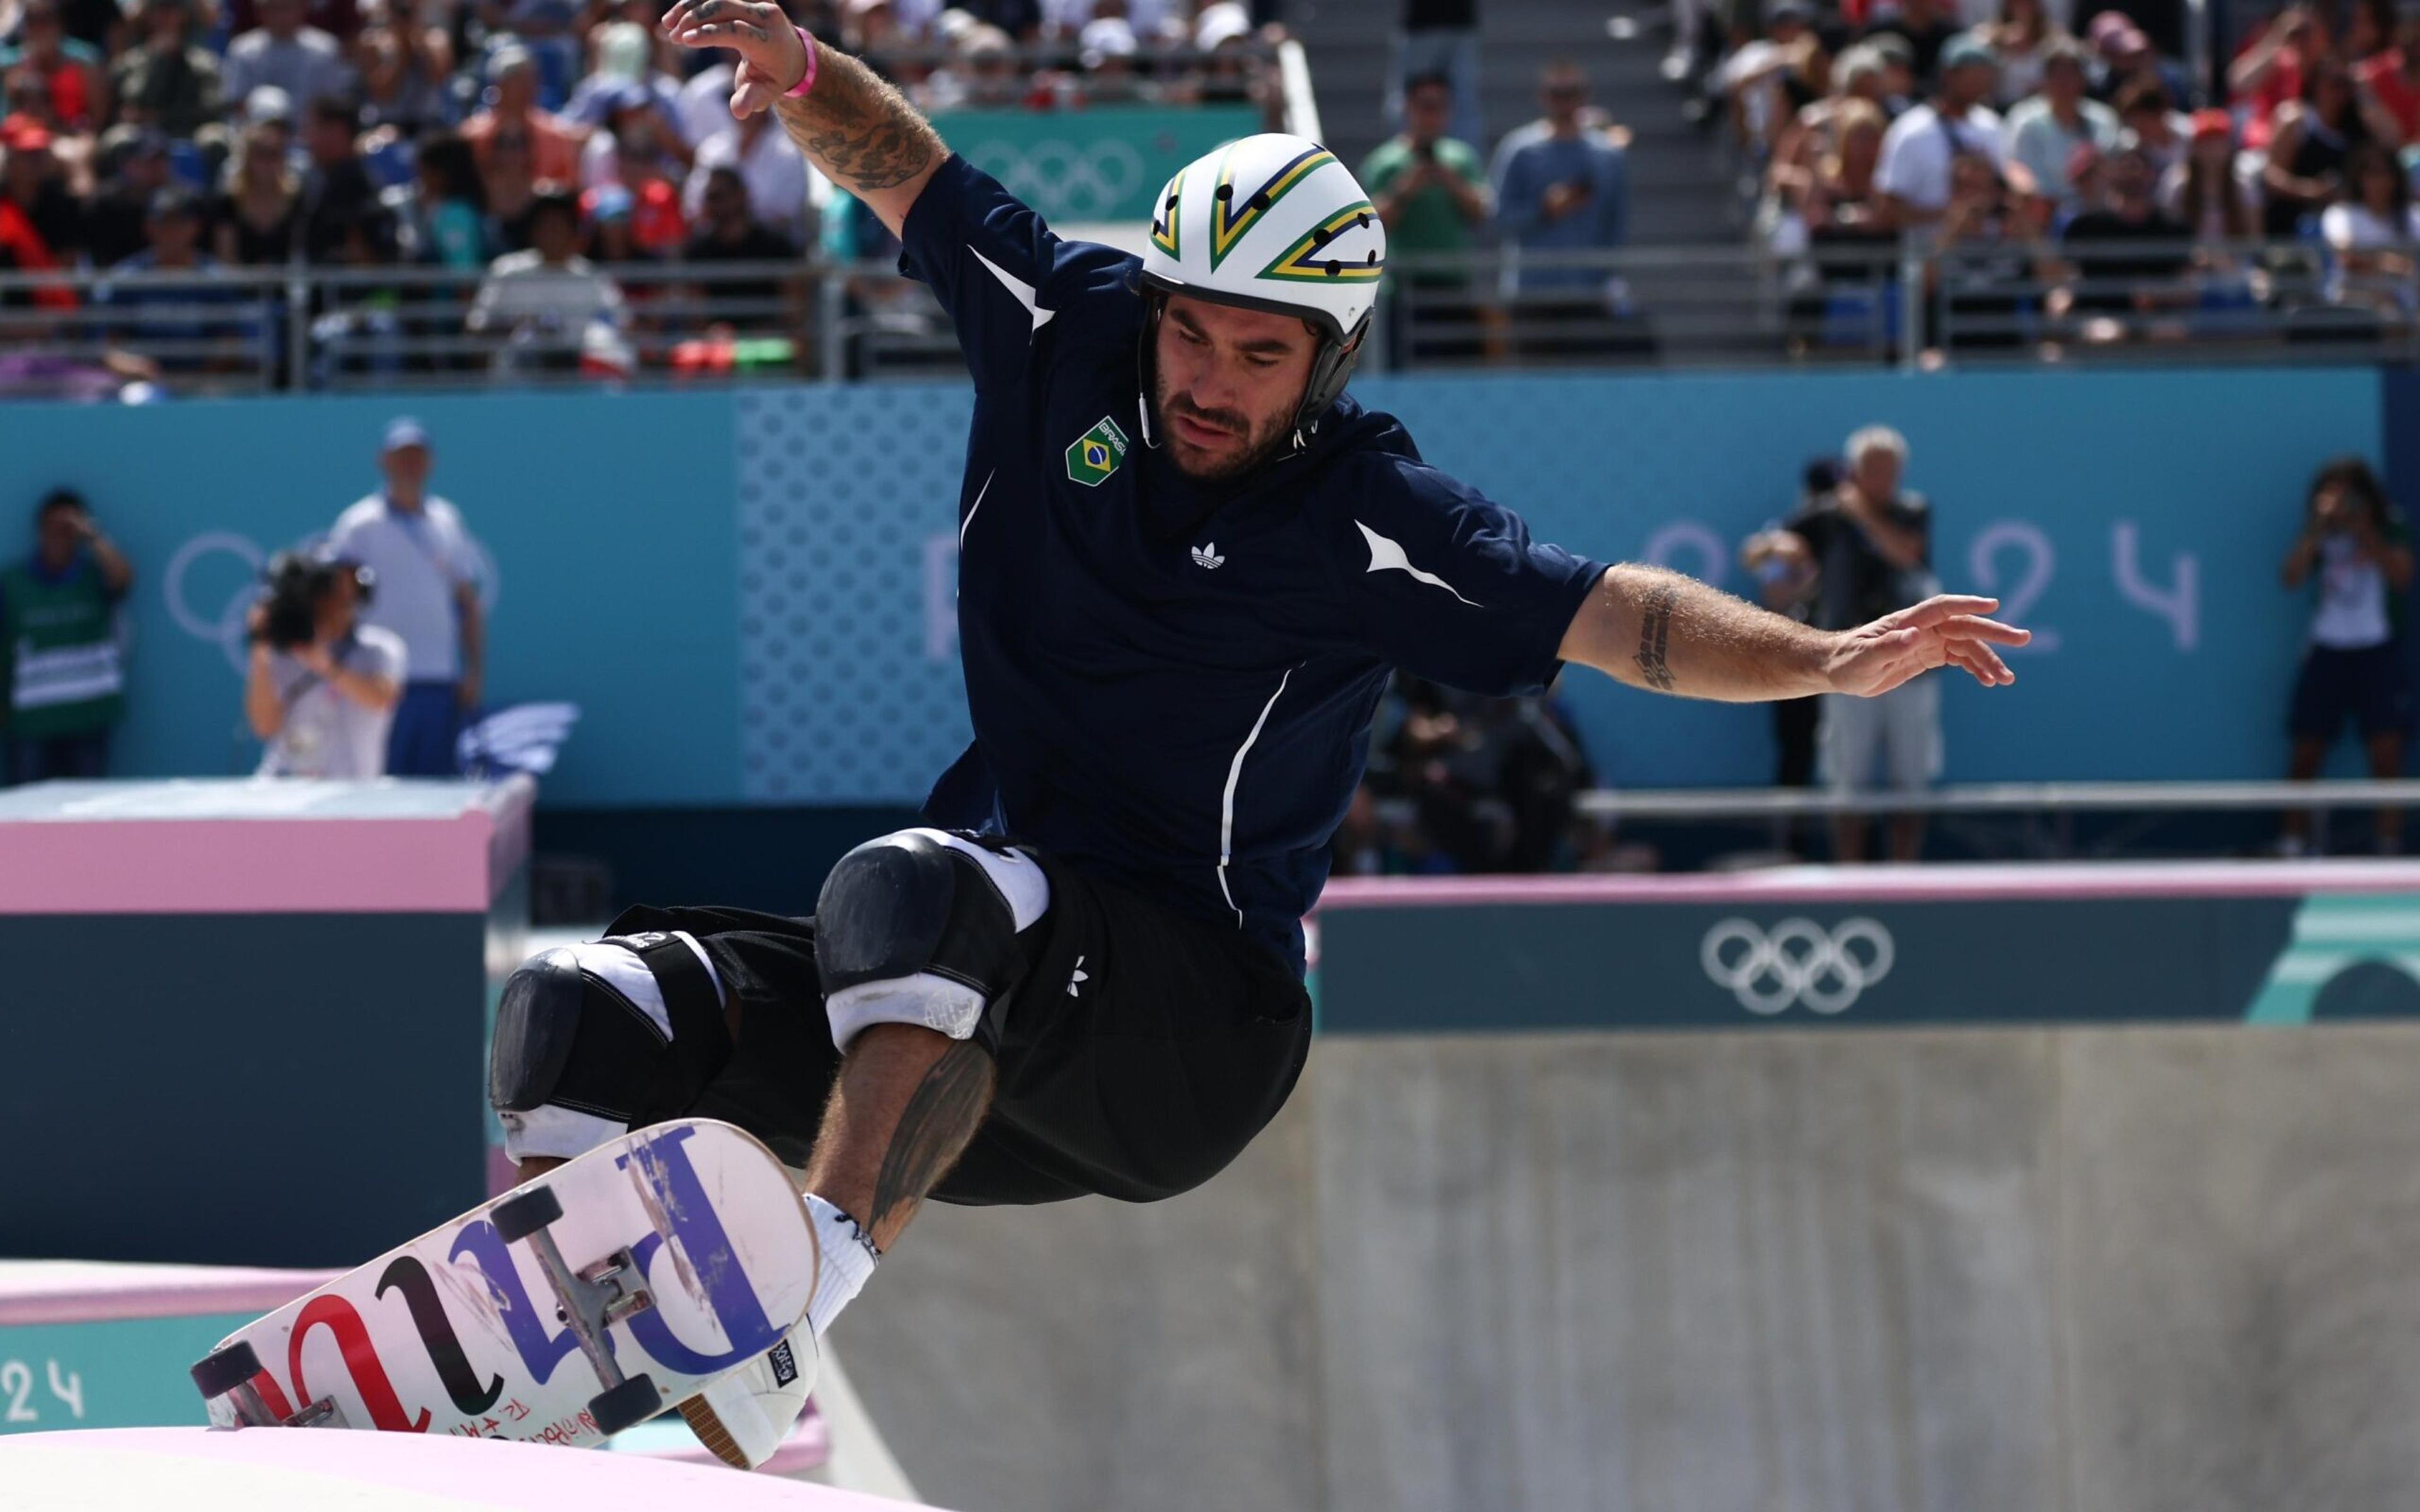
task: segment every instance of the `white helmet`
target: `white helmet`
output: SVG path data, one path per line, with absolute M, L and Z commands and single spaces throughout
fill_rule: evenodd
M 1385 265 L 1386 231 L 1370 199 L 1349 169 L 1320 145 L 1296 135 L 1266 133 L 1242 138 L 1198 158 L 1172 177 L 1157 198 L 1140 275 L 1147 288 L 1233 305 L 1301 316 L 1326 335 L 1296 424 L 1297 433 L 1311 427 L 1342 389 L 1368 327 Z

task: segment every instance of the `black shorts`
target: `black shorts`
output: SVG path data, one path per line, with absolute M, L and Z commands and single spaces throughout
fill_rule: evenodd
M 1026 972 L 1002 1011 L 988 1016 L 997 1027 L 997 1092 L 991 1111 L 959 1161 L 929 1195 L 939 1200 L 968 1205 L 1034 1204 L 1095 1194 L 1130 1201 L 1156 1201 L 1196 1187 L 1228 1165 L 1272 1119 L 1290 1094 L 1308 1055 L 1312 1023 L 1308 994 L 1285 959 L 1231 927 L 1200 921 L 1047 856 L 1038 856 L 1051 886 L 1046 917 L 1017 938 L 1027 950 Z M 787 1163 L 803 1167 L 841 1059 L 831 1039 L 814 957 L 814 921 L 725 908 L 637 908 L 625 912 L 608 933 L 685 930 L 700 940 L 739 1011 L 734 1053 L 689 1113 L 736 1122 L 767 1141 Z
M 2398 643 L 2350 650 L 2314 646 L 2306 655 L 2293 690 L 2288 731 L 2294 737 L 2334 742 L 2350 719 L 2365 740 L 2384 733 L 2409 733 L 2413 724 L 2412 696 Z

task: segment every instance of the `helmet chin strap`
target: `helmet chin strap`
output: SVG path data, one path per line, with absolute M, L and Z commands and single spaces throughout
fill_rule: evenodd
M 1156 331 L 1165 312 L 1167 301 L 1165 295 L 1146 287 L 1143 292 L 1147 304 L 1147 316 L 1138 340 L 1137 363 L 1140 390 L 1140 417 L 1143 443 L 1150 449 L 1158 451 L 1160 443 L 1152 421 L 1156 384 L 1155 353 Z
M 1315 438 L 1321 419 L 1345 389 L 1369 327 L 1371 316 L 1366 314 L 1343 341 L 1324 333 L 1292 425 L 1292 454 L 1302 453 Z M 1148 303 L 1148 314 L 1138 341 L 1137 361 L 1141 395 L 1140 417 L 1143 444 L 1154 450 L 1160 450 L 1160 441 L 1151 419 L 1156 389 L 1156 333 L 1165 316 L 1169 296 L 1165 291 L 1146 286 L 1143 291 Z

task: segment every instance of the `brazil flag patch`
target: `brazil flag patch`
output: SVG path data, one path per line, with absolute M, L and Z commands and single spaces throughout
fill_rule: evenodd
M 1087 486 L 1097 486 L 1118 470 L 1128 448 L 1128 440 L 1111 418 L 1106 416 L 1067 447 L 1065 454 L 1066 471 L 1069 480 Z

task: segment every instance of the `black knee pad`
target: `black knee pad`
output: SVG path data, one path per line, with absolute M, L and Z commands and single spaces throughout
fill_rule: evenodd
M 906 830 L 860 845 L 837 862 L 820 891 L 815 918 L 817 969 L 827 999 L 857 985 L 930 975 L 969 987 L 987 1003 L 998 1003 L 1013 989 L 1025 968 L 1014 909 L 978 861 L 926 833 Z
M 635 1127 L 685 1112 L 730 1056 L 731 1044 L 714 981 L 687 942 L 668 934 L 639 934 L 607 941 L 635 953 L 656 983 L 673 1029 L 670 1040 L 649 1014 L 602 978 L 582 969 L 573 949 L 556 949 L 533 957 L 508 979 L 500 1000 L 491 1045 L 489 1085 L 489 1103 L 499 1111 L 528 1112 L 547 1103 L 575 1109 Z

